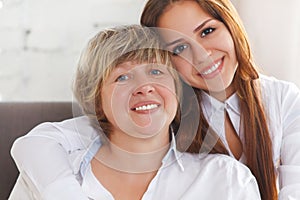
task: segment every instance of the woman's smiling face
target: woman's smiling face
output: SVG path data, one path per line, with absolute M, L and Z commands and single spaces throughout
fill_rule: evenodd
M 223 23 L 215 19 L 205 12 L 196 1 L 181 1 L 167 7 L 167 8 L 160 17 L 158 23 L 158 27 L 162 29 L 161 34 L 166 44 L 167 49 L 173 52 L 173 61 L 178 71 L 182 76 L 185 81 L 194 87 L 199 88 L 214 94 L 222 100 L 232 94 L 234 90 L 232 82 L 238 65 L 234 44 L 231 34 Z
M 178 102 L 176 95 L 174 79 L 167 67 L 165 66 L 154 63 L 150 64 L 136 64 L 138 63 L 128 61 L 118 65 L 111 73 L 107 79 L 103 84 L 101 93 L 103 110 L 108 120 L 112 123 L 114 131 L 119 133 L 122 132 L 135 137 L 146 138 L 151 137 L 164 131 L 168 137 L 168 128 L 174 118 L 177 111 Z

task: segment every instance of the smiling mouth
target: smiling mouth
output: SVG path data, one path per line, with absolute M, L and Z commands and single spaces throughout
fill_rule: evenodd
M 146 111 L 154 109 L 160 106 L 158 105 L 160 104 L 148 104 L 146 105 L 141 106 L 133 108 L 132 109 L 132 110 L 137 111 Z
M 208 69 L 200 73 L 202 75 L 206 76 L 212 74 L 216 71 L 217 71 L 217 70 L 220 66 L 222 62 L 222 60 L 219 60 L 218 62 L 213 65 Z

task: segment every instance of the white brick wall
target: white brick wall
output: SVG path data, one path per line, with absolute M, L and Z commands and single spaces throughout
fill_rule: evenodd
M 139 16 L 145 0 L 51 0 L 4 0 L 4 5 L 0 12 L 0 100 L 5 101 L 67 101 L 72 99 L 71 86 L 72 80 L 80 52 L 90 37 L 103 28 L 123 24 L 139 23 Z
M 90 37 L 101 29 L 105 27 L 123 24 L 139 23 L 139 17 L 145 0 L 26 0 L 0 0 L 4 2 L 4 6 L 0 11 L 0 100 L 7 101 L 67 101 L 72 99 L 71 84 L 76 65 L 80 52 Z M 292 81 L 300 85 L 298 60 L 300 56 L 300 15 L 298 11 L 300 7 L 300 0 L 285 0 L 232 0 L 240 13 L 250 37 L 256 59 L 266 73 L 283 79 Z

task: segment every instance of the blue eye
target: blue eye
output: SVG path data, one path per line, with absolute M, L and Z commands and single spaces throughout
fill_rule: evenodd
M 150 72 L 151 75 L 161 75 L 163 72 L 157 69 L 152 69 Z
M 211 33 L 216 29 L 214 28 L 208 28 L 204 29 L 201 33 L 201 37 L 205 37 L 207 35 Z
M 121 82 L 125 81 L 129 79 L 129 76 L 127 75 L 120 75 L 116 80 L 117 82 Z
M 188 45 L 184 44 L 180 44 L 182 45 L 179 45 L 174 48 L 172 53 L 174 54 L 172 55 L 178 55 L 182 53 L 187 47 L 188 49 Z

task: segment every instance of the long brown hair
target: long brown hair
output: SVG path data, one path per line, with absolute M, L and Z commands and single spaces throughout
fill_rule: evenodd
M 244 145 L 244 151 L 247 160 L 246 164 L 255 176 L 259 186 L 261 196 L 263 200 L 272 200 L 277 199 L 278 195 L 276 185 L 276 177 L 272 152 L 272 143 L 269 132 L 265 113 L 260 95 L 259 76 L 255 65 L 253 61 L 251 50 L 245 30 L 238 14 L 234 7 L 229 0 L 195 0 L 203 10 L 216 19 L 222 22 L 227 28 L 231 34 L 234 42 L 237 59 L 239 64 L 233 82 L 240 101 L 241 115 L 241 122 L 247 122 L 247 124 L 242 124 L 244 129 L 245 138 Z M 167 7 L 182 0 L 149 0 L 146 4 L 141 17 L 141 24 L 150 27 L 156 27 L 159 19 Z M 197 134 L 191 146 L 187 151 L 193 153 L 199 152 L 202 142 L 208 131 L 213 132 L 209 127 L 209 125 L 203 114 L 202 108 L 200 105 L 200 121 Z M 218 141 L 213 149 L 211 153 L 228 153 L 222 143 Z M 201 105 L 201 94 L 198 95 L 199 104 Z M 195 88 L 195 91 L 199 93 L 200 89 Z M 217 134 L 212 134 L 213 138 Z

